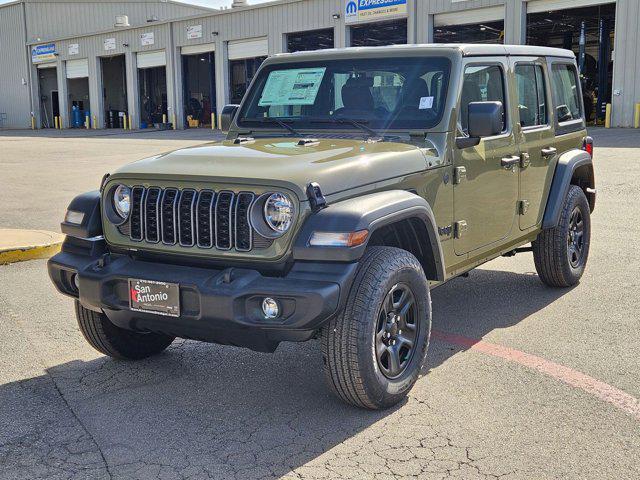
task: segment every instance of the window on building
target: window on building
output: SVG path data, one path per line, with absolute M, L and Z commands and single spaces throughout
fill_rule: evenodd
M 560 123 L 581 119 L 581 105 L 578 87 L 577 73 L 573 65 L 565 64 L 554 64 L 552 67 L 552 74 L 551 83 L 554 101 L 556 110 L 557 120 Z
M 305 51 L 334 48 L 334 28 L 328 29 L 314 30 L 303 32 L 287 33 L 287 52 Z
M 252 58 L 236 60 L 232 60 L 229 62 L 230 68 L 230 100 L 232 104 L 239 104 L 241 101 L 250 83 L 259 67 L 266 58 L 267 57 L 255 57 L 257 58 Z
M 381 46 L 407 43 L 407 20 L 402 20 L 372 23 L 361 25 L 355 25 L 350 27 L 351 39 L 351 46 Z
M 481 43 L 500 44 L 504 43 L 504 20 L 498 20 L 500 21 L 486 22 L 474 24 L 458 25 L 436 26 L 434 29 L 434 43 Z
M 518 98 L 519 121 L 522 127 L 527 127 L 538 126 L 547 124 L 547 112 L 543 69 L 540 65 L 528 64 L 517 64 L 515 68 L 516 82 Z
M 468 105 L 473 102 L 494 101 L 498 101 L 502 103 L 504 112 L 506 112 L 505 91 L 504 84 L 503 71 L 501 67 L 497 65 L 474 65 L 465 67 L 464 80 L 461 98 L 460 112 L 460 121 L 461 127 L 464 132 L 468 132 Z M 506 114 L 503 113 L 503 131 L 506 130 Z

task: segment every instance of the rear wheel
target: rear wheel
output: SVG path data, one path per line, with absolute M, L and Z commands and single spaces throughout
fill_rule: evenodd
M 584 272 L 588 256 L 590 244 L 590 210 L 587 198 L 580 187 L 571 185 L 566 197 L 559 223 L 556 227 L 542 231 L 532 245 L 536 269 L 540 278 L 545 284 L 555 287 L 568 287 L 577 284 Z
M 409 252 L 393 247 L 372 247 L 366 251 L 346 302 L 345 309 L 322 329 L 322 345 L 325 376 L 330 387 L 341 399 L 358 407 L 373 409 L 387 408 L 401 401 L 413 386 L 418 378 L 427 353 L 431 324 L 431 306 L 428 282 L 419 261 Z
M 87 342 L 95 349 L 101 353 L 117 359 L 136 360 L 142 359 L 159 353 L 166 349 L 173 341 L 174 337 L 156 333 L 143 333 L 126 330 L 115 326 L 103 313 L 99 313 L 86 309 L 77 301 L 75 301 L 76 315 L 79 327 Z

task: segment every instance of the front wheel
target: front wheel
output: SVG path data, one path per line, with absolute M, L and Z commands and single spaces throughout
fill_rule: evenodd
M 532 244 L 535 266 L 541 280 L 546 284 L 553 287 L 568 287 L 577 284 L 584 272 L 589 253 L 591 229 L 589 204 L 585 194 L 579 186 L 571 185 L 566 196 L 558 225 L 550 229 L 543 230 Z
M 372 247 L 367 250 L 361 261 L 343 311 L 322 329 L 322 347 L 325 376 L 330 387 L 342 400 L 359 407 L 373 409 L 388 408 L 400 402 L 414 385 L 419 375 L 427 353 L 431 326 L 431 306 L 429 286 L 421 265 L 414 255 L 404 250 L 390 247 Z

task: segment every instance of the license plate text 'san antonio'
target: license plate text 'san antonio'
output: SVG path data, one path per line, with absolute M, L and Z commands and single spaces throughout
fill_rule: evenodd
M 179 317 L 180 313 L 180 303 L 179 284 L 138 279 L 129 279 L 129 305 L 131 310 L 162 315 Z

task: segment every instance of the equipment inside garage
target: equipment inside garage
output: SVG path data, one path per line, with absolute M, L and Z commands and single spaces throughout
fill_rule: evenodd
M 355 25 L 350 27 L 351 37 L 351 46 L 355 47 L 362 46 L 380 46 L 400 44 L 407 44 L 407 19 L 402 20 L 379 22 L 361 25 Z
M 261 37 L 245 40 L 229 41 L 228 46 L 229 69 L 230 75 L 230 97 L 231 103 L 236 104 L 240 103 L 251 81 L 260 65 L 266 58 L 268 54 L 268 42 L 267 37 Z
M 79 60 L 68 60 L 66 63 L 66 69 L 68 100 L 69 114 L 69 126 L 72 128 L 81 128 L 85 126 L 85 120 L 86 116 L 90 116 L 89 87 L 89 82 L 88 59 L 81 59 Z
M 164 50 L 147 52 L 138 52 L 137 57 L 139 88 L 140 114 L 140 129 L 155 127 L 164 128 L 168 117 L 166 66 L 166 56 Z
M 443 25 L 434 27 L 434 43 L 469 43 L 500 44 L 504 43 L 504 20 L 497 21 L 478 23 L 459 25 Z
M 328 29 L 313 30 L 302 32 L 289 33 L 286 37 L 287 47 L 287 52 L 306 51 L 335 48 L 333 27 Z
M 128 112 L 125 57 L 123 54 L 118 56 L 104 57 L 100 59 L 101 65 L 104 107 L 105 111 L 105 128 L 125 128 L 124 121 L 124 117 Z
M 54 118 L 60 116 L 59 105 L 57 73 L 56 63 L 38 65 L 37 67 L 40 97 L 40 108 L 41 128 L 55 128 L 55 122 Z
M 206 45 L 188 46 L 182 48 L 183 88 L 184 114 L 184 125 L 189 128 L 210 127 L 211 123 L 212 112 L 216 112 L 215 103 L 215 44 L 204 44 Z
M 577 57 L 583 92 L 583 98 L 587 120 L 592 121 L 595 115 L 604 120 L 606 104 L 611 102 L 612 92 L 614 31 L 616 3 L 596 6 L 553 11 L 540 11 L 536 3 L 532 3 L 528 8 L 527 21 L 527 44 L 555 47 L 573 50 Z

